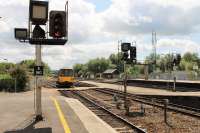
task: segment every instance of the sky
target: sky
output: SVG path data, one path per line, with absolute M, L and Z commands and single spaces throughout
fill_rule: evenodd
M 145 56 L 149 55 L 152 51 L 152 43 L 151 35 L 154 30 L 157 34 L 157 53 L 162 54 L 177 52 L 183 54 L 186 52 L 193 52 L 200 53 L 200 19 L 199 15 L 200 9 L 200 0 L 120 0 L 69 0 L 69 41 L 63 46 L 42 46 L 42 58 L 44 62 L 48 63 L 52 69 L 59 69 L 63 67 L 71 67 L 77 63 L 85 63 L 89 60 L 99 57 L 103 57 L 107 58 L 110 54 L 118 52 L 118 41 L 121 40 L 124 42 L 137 42 L 137 54 L 138 60 L 144 60 Z M 3 62 L 2 58 L 6 58 L 10 62 L 16 63 L 26 59 L 35 59 L 35 47 L 27 43 L 19 43 L 14 37 L 14 28 L 19 27 L 28 28 L 28 16 L 29 0 L 7 0 L 0 3 L 0 27 L 0 62 Z M 64 7 L 66 0 L 49 0 L 49 10 L 64 10 Z

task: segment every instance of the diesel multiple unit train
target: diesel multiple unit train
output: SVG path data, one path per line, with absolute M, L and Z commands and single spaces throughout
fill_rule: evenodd
M 73 69 L 67 68 L 62 68 L 64 69 L 60 69 L 58 73 L 57 84 L 59 86 L 67 87 L 74 86 L 72 85 L 76 82 L 74 76 Z

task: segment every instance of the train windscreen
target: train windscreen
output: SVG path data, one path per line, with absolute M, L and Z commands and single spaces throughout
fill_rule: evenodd
M 62 76 L 73 76 L 73 70 L 71 69 L 64 69 L 60 70 L 60 71 L 59 75 Z

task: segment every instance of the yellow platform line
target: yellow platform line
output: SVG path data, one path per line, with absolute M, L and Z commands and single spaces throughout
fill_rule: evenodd
M 60 123 L 61 122 L 64 129 L 65 133 L 71 133 L 71 131 L 65 118 L 63 113 L 57 100 L 53 97 L 51 97 L 51 98 L 54 103 L 58 114 L 60 119 Z

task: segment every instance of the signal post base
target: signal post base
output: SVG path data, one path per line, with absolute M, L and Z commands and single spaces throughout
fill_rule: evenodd
M 43 121 L 43 119 L 44 119 L 42 115 L 36 115 L 35 120 L 36 122 Z

